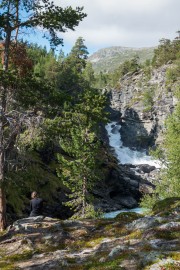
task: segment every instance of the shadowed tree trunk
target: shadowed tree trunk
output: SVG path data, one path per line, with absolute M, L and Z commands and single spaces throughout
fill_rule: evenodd
M 6 202 L 4 186 L 5 176 L 5 145 L 4 138 L 5 118 L 7 99 L 7 89 L 6 85 L 2 83 L 1 87 L 0 100 L 0 229 L 1 231 L 5 229 L 7 224 L 6 223 Z M 6 28 L 6 35 L 4 47 L 3 60 L 2 58 L 3 65 L 3 69 L 5 73 L 5 77 L 8 71 L 9 53 L 11 37 L 11 28 L 8 20 L 7 19 Z M 7 16 L 9 16 L 9 10 L 8 8 Z
M 82 194 L 82 199 L 83 197 L 82 204 L 82 217 L 86 216 L 85 215 L 86 207 L 86 196 L 87 186 L 87 182 L 86 177 L 83 177 L 83 181 Z
M 6 227 L 6 203 L 5 199 L 4 184 L 4 166 L 5 162 L 4 155 L 3 135 L 3 123 L 2 110 L 1 108 L 0 131 L 0 229 L 1 231 L 5 229 Z

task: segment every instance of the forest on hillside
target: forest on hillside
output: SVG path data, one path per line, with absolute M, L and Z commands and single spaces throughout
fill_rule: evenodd
M 25 214 L 31 191 L 40 190 L 41 195 L 49 202 L 56 197 L 57 191 L 63 188 L 66 192 L 66 206 L 71 209 L 75 217 L 97 216 L 92 203 L 93 198 L 91 192 L 96 182 L 102 180 L 103 145 L 100 133 L 100 124 L 108 122 L 108 114 L 106 113 L 107 99 L 106 89 L 107 91 L 118 83 L 119 78 L 128 73 L 133 73 L 140 69 L 150 73 L 152 69 L 171 61 L 175 64 L 174 69 L 169 70 L 167 75 L 170 81 L 176 80 L 179 75 L 180 67 L 180 52 L 179 38 L 172 41 L 165 39 L 161 40 L 160 44 L 155 51 L 153 60 L 140 65 L 136 56 L 132 60 L 126 61 L 116 70 L 112 74 L 94 73 L 91 63 L 87 61 L 88 57 L 88 49 L 85 44 L 83 37 L 79 37 L 67 56 L 61 50 L 59 54 L 55 53 L 55 47 L 62 44 L 62 39 L 58 38 L 57 32 L 63 32 L 69 29 L 74 29 L 86 15 L 81 7 L 74 9 L 70 7 L 63 9 L 46 0 L 41 2 L 28 0 L 30 1 L 2 1 L 0 7 L 0 36 L 1 40 L 0 47 L 1 58 L 0 69 L 0 85 L 1 89 L 0 98 L 0 226 L 3 230 L 7 225 L 6 214 L 6 206 L 8 211 L 8 219 L 12 213 L 21 216 Z M 167 122 L 167 132 L 165 142 L 163 146 L 166 150 L 165 158 L 170 161 L 164 182 L 169 185 L 168 179 L 176 190 L 179 184 L 180 142 L 179 134 L 180 126 L 180 108 L 179 102 L 174 113 Z M 52 49 L 48 51 L 39 44 L 33 44 L 26 40 L 21 40 L 21 31 L 40 26 L 49 32 L 48 36 Z M 22 15 L 24 11 L 29 16 L 26 21 Z M 176 94 L 179 100 L 180 89 L 177 89 Z

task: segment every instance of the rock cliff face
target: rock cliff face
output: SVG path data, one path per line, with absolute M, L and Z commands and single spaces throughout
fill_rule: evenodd
M 167 82 L 166 75 L 167 69 L 173 68 L 170 63 L 150 72 L 140 71 L 134 74 L 126 74 L 119 82 L 119 87 L 111 90 L 111 110 L 118 112 L 120 112 L 120 116 L 119 120 L 122 126 L 121 131 L 121 136 L 124 146 L 139 149 L 145 148 L 146 149 L 150 146 L 157 144 L 162 140 L 162 134 L 164 130 L 164 122 L 168 115 L 171 114 L 174 108 L 176 101 L 174 94 L 175 89 L 178 82 L 172 83 Z

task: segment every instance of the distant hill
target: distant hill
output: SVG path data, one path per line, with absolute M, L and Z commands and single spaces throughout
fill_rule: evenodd
M 133 58 L 136 55 L 138 55 L 140 59 L 140 62 L 144 62 L 148 59 L 152 59 L 155 47 L 141 48 L 135 48 L 116 46 L 115 46 L 107 48 L 101 49 L 96 52 L 89 57 L 88 60 L 92 63 L 94 71 L 97 73 L 101 72 L 99 71 L 106 72 L 110 72 L 114 70 L 120 66 L 125 60 L 129 60 Z

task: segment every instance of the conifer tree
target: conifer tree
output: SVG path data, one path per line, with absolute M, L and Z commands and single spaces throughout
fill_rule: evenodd
M 58 80 L 58 88 L 66 92 L 70 97 L 73 96 L 73 99 L 78 96 L 78 95 L 84 88 L 86 83 L 84 78 L 82 75 L 83 71 L 86 66 L 86 61 L 88 53 L 87 48 L 84 43 L 84 39 L 81 37 L 79 37 L 72 48 L 72 49 L 68 56 L 62 62 L 59 67 Z
M 79 98 L 79 102 L 74 108 L 73 112 L 67 112 L 62 120 L 64 128 L 64 134 L 61 134 L 60 142 L 60 146 L 67 155 L 58 155 L 60 166 L 58 170 L 59 177 L 63 177 L 64 184 L 70 192 L 68 195 L 69 199 L 67 205 L 71 207 L 80 216 L 85 217 L 89 213 L 88 208 L 91 202 L 91 198 L 90 194 L 96 182 L 99 178 L 99 173 L 98 154 L 100 143 L 97 136 L 98 132 L 98 124 L 104 120 L 106 122 L 106 116 L 104 110 L 106 102 L 106 98 L 105 95 L 100 95 L 96 89 L 87 89 Z
M 85 127 L 84 119 L 84 115 L 78 113 L 74 113 L 70 117 L 69 122 L 73 121 L 72 126 L 68 130 L 69 134 L 68 139 L 66 136 L 65 138 L 61 137 L 60 141 L 60 145 L 69 157 L 65 157 L 59 154 L 58 157 L 60 165 L 59 174 L 60 177 L 63 177 L 63 182 L 65 186 L 69 189 L 70 193 L 68 194 L 70 201 L 66 205 L 68 206 L 76 212 L 80 212 L 77 214 L 84 217 L 87 212 L 87 208 L 91 201 L 90 192 L 96 180 L 98 180 L 97 160 L 97 156 L 99 144 L 97 140 L 96 136 L 94 132 Z M 66 114 L 65 120 L 68 121 Z
M 13 103 L 13 107 L 16 100 L 16 94 L 14 90 L 12 91 L 11 85 L 16 85 L 13 83 L 14 73 L 10 70 L 9 61 L 11 53 L 11 44 L 17 44 L 21 30 L 39 27 L 47 31 L 48 35 L 47 36 L 52 47 L 62 44 L 62 39 L 58 36 L 58 32 L 64 32 L 68 29 L 74 30 L 74 27 L 87 15 L 82 12 L 82 8 L 71 9 L 71 7 L 63 8 L 55 5 L 53 1 L 45 0 L 40 1 L 38 0 L 2 0 L 0 4 L 0 37 L 3 41 L 3 47 L 2 60 L 3 68 L 0 72 L 1 81 L 0 86 L 1 90 L 0 97 L 0 230 L 3 230 L 6 226 L 6 211 L 5 188 L 5 172 L 6 150 L 7 141 L 5 139 L 5 135 L 7 132 L 7 126 L 11 124 L 8 119 L 8 111 Z M 15 141 L 17 136 L 17 130 L 20 131 L 20 123 L 17 116 L 20 113 L 15 113 L 17 114 L 12 116 L 14 125 L 13 136 L 9 136 L 11 148 L 15 145 Z M 15 76 L 15 81 L 17 81 L 18 76 Z M 22 86 L 20 79 L 19 81 Z

